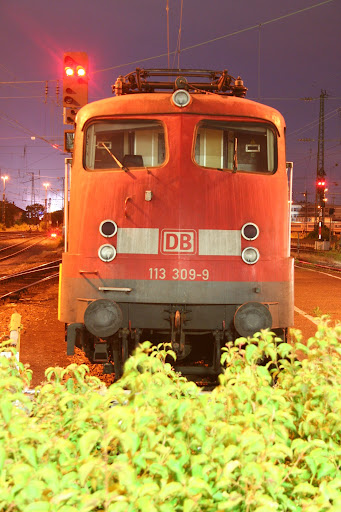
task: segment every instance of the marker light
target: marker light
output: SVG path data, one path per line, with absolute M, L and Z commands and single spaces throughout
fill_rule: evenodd
M 248 223 L 244 224 L 241 230 L 241 233 L 244 239 L 249 240 L 254 240 L 258 237 L 259 233 L 259 229 L 257 225 L 253 223 Z
M 248 247 L 244 249 L 242 253 L 242 258 L 245 263 L 250 264 L 254 264 L 258 261 L 259 257 L 260 257 L 259 252 L 256 248 L 252 247 Z
M 100 225 L 99 230 L 102 236 L 106 237 L 110 237 L 114 236 L 117 232 L 117 224 L 113 221 L 109 219 L 103 221 Z
M 190 99 L 191 99 L 190 95 L 186 90 L 182 89 L 179 89 L 173 93 L 172 98 L 173 103 L 177 106 L 181 108 L 186 106 L 190 103 Z
M 105 244 L 100 247 L 98 251 L 98 255 L 101 260 L 105 262 L 109 262 L 113 260 L 116 256 L 116 248 L 109 244 Z

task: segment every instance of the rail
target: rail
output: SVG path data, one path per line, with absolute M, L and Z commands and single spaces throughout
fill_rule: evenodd
M 55 272 L 56 268 L 60 269 L 59 267 L 61 260 L 54 260 L 54 261 L 28 269 L 24 271 L 13 274 L 10 274 L 6 276 L 2 276 L 0 279 L 0 283 L 2 288 L 6 287 L 5 293 L 0 294 L 0 300 L 4 299 L 17 294 L 33 286 L 38 285 L 44 282 L 59 276 L 59 272 Z M 18 282 L 16 281 L 21 280 L 21 284 L 19 288 L 13 289 L 12 285 L 12 289 L 8 290 L 8 282 L 11 281 Z M 35 279 L 38 273 L 42 273 L 49 274 L 39 279 Z

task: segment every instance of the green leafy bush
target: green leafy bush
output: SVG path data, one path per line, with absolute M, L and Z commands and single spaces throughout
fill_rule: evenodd
M 322 319 L 315 337 L 302 344 L 299 333 L 293 345 L 278 342 L 267 330 L 250 339 L 240 338 L 224 348 L 222 360 L 225 369 L 220 378 L 220 385 L 210 393 L 202 393 L 198 387 L 174 372 L 166 356 L 168 350 L 161 346 L 154 348 L 146 341 L 127 362 L 122 379 L 107 388 L 95 377 L 89 376 L 87 367 L 72 365 L 65 369 L 52 367 L 46 371 L 47 382 L 39 388 L 31 399 L 23 391 L 31 375 L 15 358 L 0 358 L 0 512 L 88 512 L 93 511 L 124 512 L 225 511 L 266 512 L 273 511 L 336 512 L 341 510 L 341 326 L 331 327 L 326 319 Z M 298 351 L 306 356 L 300 360 L 296 357 Z

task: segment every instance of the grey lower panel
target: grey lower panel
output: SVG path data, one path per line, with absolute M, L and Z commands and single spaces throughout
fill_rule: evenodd
M 179 281 L 173 282 L 169 281 L 105 280 L 83 277 L 77 278 L 63 279 L 62 286 L 60 319 L 68 323 L 75 322 L 83 322 L 83 314 L 89 302 L 101 298 L 106 298 L 119 303 L 123 312 L 125 327 L 128 321 L 134 327 L 148 328 L 169 328 L 169 322 L 166 309 L 171 305 L 177 305 L 188 309 L 186 329 L 201 329 L 203 325 L 210 325 L 210 328 L 221 328 L 222 322 L 230 323 L 236 309 L 240 305 L 251 301 L 267 303 L 273 318 L 273 327 L 285 327 L 293 325 L 293 282 L 201 282 Z M 99 290 L 99 288 L 112 288 L 131 289 L 131 291 L 119 291 Z M 209 317 L 215 320 L 209 322 Z
M 220 304 L 243 303 L 250 300 L 261 301 L 278 301 L 290 295 L 292 291 L 292 282 L 249 282 L 179 281 L 173 281 L 152 280 L 148 281 L 136 280 L 103 280 L 84 277 L 68 279 L 68 288 L 73 291 L 72 295 L 94 299 L 99 298 L 109 298 L 117 302 L 168 303 L 185 304 L 189 303 L 204 304 Z M 111 291 L 99 290 L 99 288 L 114 288 L 131 289 L 131 292 L 121 291 Z

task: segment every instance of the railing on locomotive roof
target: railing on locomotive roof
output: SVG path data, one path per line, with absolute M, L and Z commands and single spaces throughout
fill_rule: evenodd
M 191 90 L 197 92 L 204 92 L 242 97 L 246 96 L 247 89 L 244 85 L 243 80 L 239 77 L 236 79 L 225 70 L 220 71 L 189 69 L 144 69 L 136 68 L 136 70 L 124 76 L 120 74 L 112 88 L 113 92 L 118 96 L 128 94 L 146 92 L 155 92 L 158 90 L 175 90 L 180 89 Z M 156 81 L 147 80 L 152 77 L 177 77 L 172 81 L 164 80 Z M 196 81 L 201 78 L 207 79 L 207 82 L 200 81 Z M 188 81 L 187 77 L 195 79 Z

